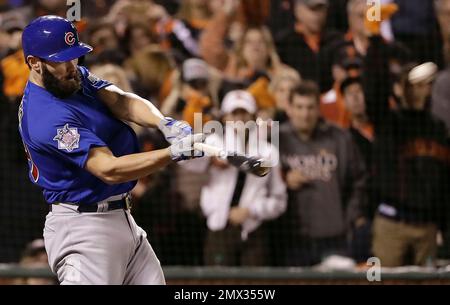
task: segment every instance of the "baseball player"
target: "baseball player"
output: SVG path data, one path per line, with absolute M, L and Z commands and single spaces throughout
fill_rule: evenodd
M 75 27 L 68 20 L 55 16 L 44 16 L 34 20 L 24 29 L 22 39 L 24 55 L 30 70 L 30 75 L 19 110 L 19 129 L 28 159 L 30 180 L 42 188 L 45 199 L 50 205 L 50 211 L 46 218 L 44 233 L 45 245 L 51 269 L 57 276 L 61 284 L 164 284 L 165 280 L 159 261 L 146 238 L 146 234 L 135 222 L 130 213 L 130 198 L 128 193 L 135 185 L 137 179 L 148 175 L 171 162 L 193 157 L 194 153 L 193 144 L 204 140 L 202 134 L 193 135 L 189 125 L 163 116 L 150 102 L 136 95 L 125 92 L 108 82 L 95 77 L 84 67 L 77 65 L 78 58 L 93 50 L 90 46 L 80 42 Z M 144 127 L 158 127 L 171 144 L 170 148 L 138 154 L 138 145 L 135 133 L 124 121 L 133 122 Z

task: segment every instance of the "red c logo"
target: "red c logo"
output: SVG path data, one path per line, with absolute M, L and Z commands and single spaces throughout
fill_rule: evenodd
M 67 32 L 65 35 L 65 43 L 68 45 L 72 46 L 75 42 L 75 36 L 73 32 Z

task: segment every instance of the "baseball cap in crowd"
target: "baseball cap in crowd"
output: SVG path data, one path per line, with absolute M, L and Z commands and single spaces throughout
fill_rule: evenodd
M 11 33 L 17 31 L 21 31 L 26 27 L 26 23 L 20 15 L 13 14 L 9 14 L 9 15 L 2 16 L 0 20 L 0 28 L 4 31 Z
M 249 114 L 255 114 L 257 110 L 256 102 L 253 96 L 249 92 L 242 90 L 235 90 L 226 94 L 222 102 L 221 109 L 222 113 L 227 114 L 231 113 L 237 109 L 242 109 L 246 110 Z
M 182 68 L 183 81 L 188 82 L 196 80 L 204 80 L 209 78 L 209 75 L 208 66 L 206 62 L 200 59 L 194 58 L 192 58 L 185 61 L 184 62 Z
M 438 69 L 437 65 L 432 62 L 428 62 L 420 65 L 418 65 L 411 70 L 408 75 L 408 79 L 411 84 L 415 84 L 423 82 L 432 82 L 436 76 Z
M 304 4 L 309 7 L 326 6 L 328 6 L 329 2 L 328 0 L 296 0 L 296 4 Z

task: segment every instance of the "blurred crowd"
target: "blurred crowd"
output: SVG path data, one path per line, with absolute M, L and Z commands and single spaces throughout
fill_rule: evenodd
M 133 215 L 144 230 L 163 265 L 286 266 L 315 266 L 331 255 L 353 258 L 356 265 L 375 255 L 385 267 L 409 265 L 433 266 L 441 258 L 450 258 L 450 195 L 450 67 L 450 0 L 384 0 L 379 12 L 380 21 L 366 19 L 371 9 L 365 0 L 91 0 L 82 2 L 81 20 L 75 22 L 81 40 L 94 47 L 94 51 L 79 61 L 95 75 L 152 101 L 165 115 L 194 124 L 194 115 L 201 112 L 203 124 L 211 120 L 247 122 L 259 118 L 270 126 L 276 121 L 280 122 L 279 147 L 272 145 L 270 135 L 266 138 L 268 154 L 275 152 L 281 160 L 266 177 L 260 178 L 241 172 L 218 158 L 201 158 L 167 168 L 139 181 L 133 192 Z M 26 244 L 40 237 L 47 208 L 38 189 L 28 181 L 26 160 L 17 127 L 17 110 L 29 72 L 21 50 L 21 32 L 30 20 L 38 16 L 50 14 L 66 17 L 66 0 L 0 0 L 0 262 L 17 262 Z M 143 152 L 166 147 L 165 139 L 158 132 L 135 127 Z M 236 137 L 235 130 L 226 130 L 223 138 L 211 137 L 206 141 L 227 148 L 224 139 Z M 234 141 L 243 152 L 251 144 L 252 129 L 244 138 Z

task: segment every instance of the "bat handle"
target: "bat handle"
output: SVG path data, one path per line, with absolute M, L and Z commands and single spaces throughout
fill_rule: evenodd
M 220 148 L 210 145 L 203 143 L 194 143 L 194 149 L 204 152 L 207 156 L 211 156 L 218 157 L 226 159 L 227 155 L 227 152 L 224 150 Z

